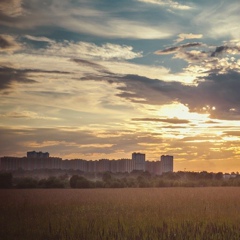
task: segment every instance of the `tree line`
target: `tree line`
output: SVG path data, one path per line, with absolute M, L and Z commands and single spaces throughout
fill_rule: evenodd
M 196 187 L 219 186 L 240 186 L 240 175 L 238 174 L 233 175 L 227 179 L 225 179 L 223 173 L 210 173 L 205 171 L 199 172 L 169 172 L 159 176 L 153 175 L 148 172 L 136 171 L 136 170 L 130 173 L 122 174 L 108 172 L 102 173 L 96 177 L 92 175 L 76 174 L 70 175 L 66 174 L 59 176 L 49 176 L 49 177 L 40 179 L 32 177 L 13 177 L 12 173 L 8 172 L 4 172 L 0 173 L 0 188 L 136 188 L 159 187 Z

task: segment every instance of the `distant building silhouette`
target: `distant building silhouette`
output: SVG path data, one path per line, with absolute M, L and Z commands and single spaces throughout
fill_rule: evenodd
M 167 172 L 173 172 L 173 156 L 167 155 L 162 155 L 161 158 L 161 165 L 162 173 Z
M 152 174 L 157 175 L 161 175 L 162 173 L 161 161 L 146 161 L 145 164 L 145 171 L 147 171 Z
M 27 151 L 27 158 L 49 158 L 49 153 L 47 152 L 44 153 L 40 151 L 40 152 L 33 151 L 29 151 L 28 153 Z
M 141 153 L 137 153 L 136 152 L 132 153 L 132 159 L 134 167 L 134 170 L 140 170 L 145 171 L 145 154 Z
M 17 157 L 4 157 L 2 158 L 1 159 L 1 170 L 9 171 L 13 170 L 17 170 L 21 169 L 26 170 L 45 169 L 61 169 L 62 158 L 52 157 L 47 158 L 45 157 L 42 158 L 38 157 L 32 157 L 34 158 L 26 157 L 19 158 Z
M 173 172 L 173 156 L 166 155 L 162 155 L 158 161 L 146 161 L 145 154 L 136 152 L 132 153 L 132 159 L 122 159 L 116 160 L 102 159 L 93 161 L 89 161 L 81 159 L 65 160 L 55 157 L 49 157 L 49 153 L 37 152 L 33 151 L 31 152 L 27 152 L 27 157 L 4 157 L 0 158 L 0 170 L 7 171 L 12 171 L 21 169 L 25 170 L 46 169 L 78 170 L 85 172 L 104 172 L 109 171 L 114 173 L 119 172 L 126 172 L 130 173 L 134 170 L 147 171 L 152 174 L 156 175 L 160 175 L 165 172 Z

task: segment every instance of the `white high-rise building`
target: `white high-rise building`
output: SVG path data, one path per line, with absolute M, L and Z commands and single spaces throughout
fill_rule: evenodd
M 162 173 L 167 172 L 173 172 L 173 156 L 167 155 L 162 155 L 161 158 L 161 165 Z
M 140 170 L 145 171 L 145 154 L 139 153 L 134 152 L 133 154 L 132 152 L 132 156 L 133 166 L 134 164 L 133 169 L 136 170 Z

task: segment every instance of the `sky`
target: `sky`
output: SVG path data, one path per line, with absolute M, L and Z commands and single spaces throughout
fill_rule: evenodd
M 146 0 L 21 0 L 0 0 L 0 156 L 26 156 L 27 151 L 48 151 L 50 155 L 67 159 L 83 159 L 87 160 L 131 158 L 131 152 L 141 152 L 146 154 L 146 160 L 157 161 L 164 154 L 174 155 L 174 170 L 226 172 L 235 172 L 240 170 L 240 29 L 240 7 L 239 0 L 204 0 L 200 1 Z

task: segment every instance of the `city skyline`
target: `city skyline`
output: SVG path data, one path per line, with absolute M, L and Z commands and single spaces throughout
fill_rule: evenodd
M 205 0 L 198 2 L 191 0 L 129 0 L 111 1 L 77 0 L 73 1 L 61 0 L 44 1 L 40 0 L 2 0 L 0 6 L 0 156 L 22 156 L 30 149 L 49 151 L 52 155 L 65 159 L 82 158 L 86 160 L 127 158 L 135 151 L 145 153 L 149 161 L 157 160 L 161 153 L 174 156 L 174 170 L 179 171 L 186 169 L 190 171 L 235 172 L 240 170 L 240 94 L 240 46 L 239 15 L 240 5 L 238 0 L 222 1 Z
M 173 172 L 174 170 L 173 156 L 166 155 L 162 155 L 157 161 L 147 161 L 145 153 L 138 153 L 134 152 L 131 159 L 103 159 L 94 160 L 74 159 L 64 159 L 56 157 L 50 157 L 50 154 L 48 152 L 44 152 L 28 151 L 26 157 L 20 157 L 6 156 L 0 158 L 0 171 L 11 171 L 26 170 L 28 171 L 44 169 L 67 170 L 79 170 L 83 172 L 88 172 L 92 173 L 101 172 L 123 173 L 127 172 L 130 173 L 135 170 L 139 171 L 148 172 L 155 175 L 161 175 L 167 172 Z

